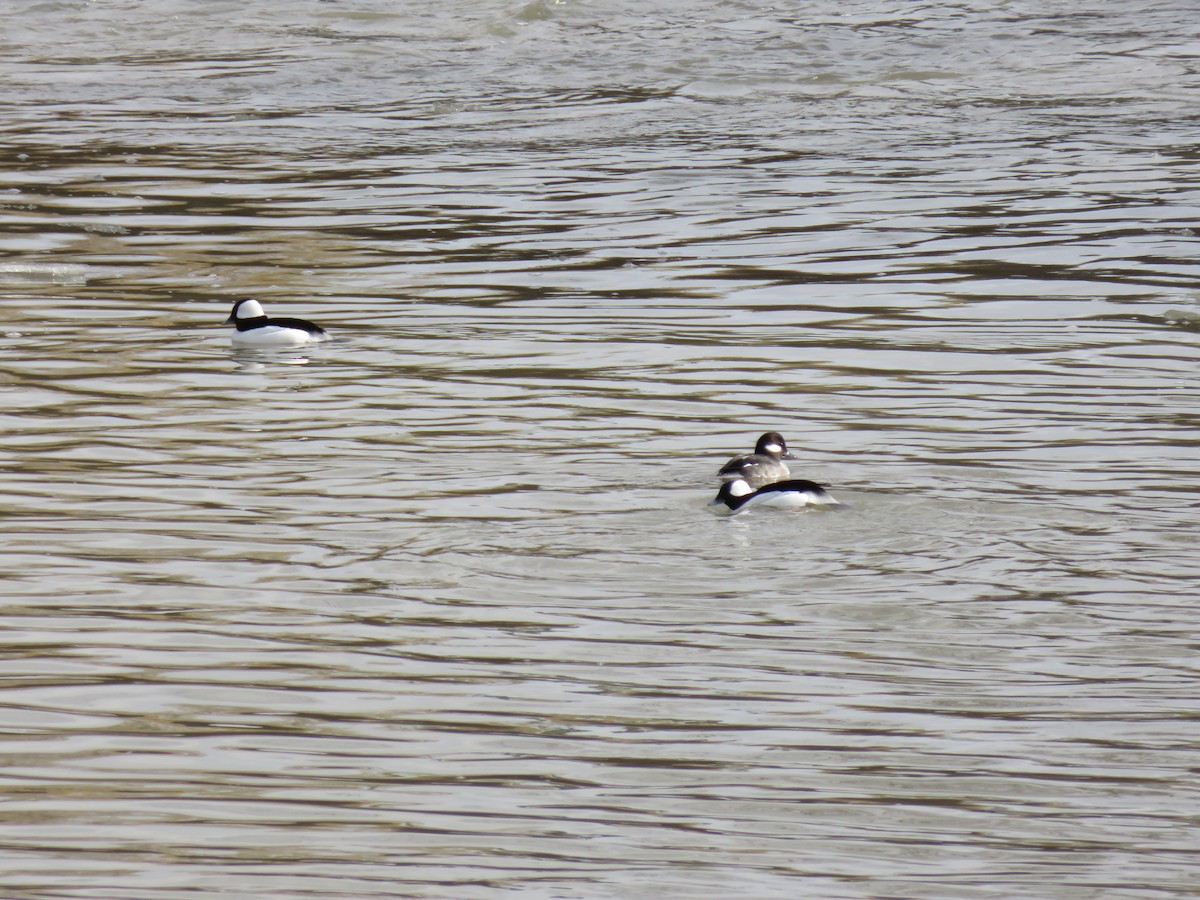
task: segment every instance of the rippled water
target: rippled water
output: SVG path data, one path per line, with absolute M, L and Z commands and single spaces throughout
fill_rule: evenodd
M 0 35 L 0 305 L 0 575 L 5 585 L 0 893 L 9 898 L 495 897 L 1148 898 L 1193 895 L 1200 876 L 1197 425 L 1200 40 L 1193 3 L 810 3 L 453 2 L 419 10 L 387 2 L 12 2 Z M 711 516 L 715 469 L 766 429 L 782 430 L 800 458 L 793 471 L 831 483 L 849 511 Z M 337 339 L 305 353 L 235 353 L 220 322 L 245 295 L 330 327 Z

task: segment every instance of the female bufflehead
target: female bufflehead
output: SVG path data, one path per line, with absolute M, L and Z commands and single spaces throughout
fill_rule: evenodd
M 753 454 L 735 458 L 726 463 L 718 472 L 718 477 L 725 481 L 743 479 L 754 489 L 789 479 L 790 472 L 783 460 L 797 458 L 789 452 L 783 437 L 778 432 L 768 432 L 759 437 Z
M 756 505 L 797 508 L 807 506 L 824 506 L 835 507 L 843 505 L 826 492 L 822 485 L 806 480 L 787 480 L 767 485 L 756 490 L 752 488 L 745 478 L 737 477 L 722 484 L 716 496 L 708 505 L 721 508 L 718 512 L 736 513 Z
M 323 328 L 308 321 L 294 318 L 268 318 L 258 300 L 251 298 L 236 301 L 225 324 L 235 324 L 237 329 L 231 338 L 234 346 L 249 347 L 290 347 L 323 340 L 329 337 Z

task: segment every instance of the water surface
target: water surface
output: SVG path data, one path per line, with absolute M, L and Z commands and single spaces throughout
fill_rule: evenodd
M 0 307 L 0 577 L 4 582 L 2 891 L 6 897 L 171 900 L 198 897 L 658 897 L 1151 898 L 1192 896 L 1200 871 L 1200 707 L 1196 702 L 1198 214 L 1195 9 L 1187 3 L 815 3 L 796 11 L 756 1 L 638 4 L 453 2 L 419 12 L 384 3 L 99 3 L 17 0 L 0 35 Z M 799 475 L 829 482 L 848 511 L 712 516 L 715 469 L 769 428 L 789 437 Z M 235 353 L 221 324 L 233 300 L 252 294 L 274 314 L 311 317 L 337 337 L 304 353 Z

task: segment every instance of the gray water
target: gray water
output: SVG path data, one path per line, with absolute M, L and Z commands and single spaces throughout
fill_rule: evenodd
M 3 631 L 0 895 L 6 898 L 702 898 L 1153 898 L 1195 896 L 1200 882 L 1198 458 L 1200 31 L 1194 2 L 732 2 L 250 2 L 10 0 L 0 30 L 0 531 Z M 848 511 L 710 514 L 715 469 L 770 428 L 789 437 L 798 475 L 828 482 Z M 316 319 L 336 338 L 306 352 L 235 353 L 222 322 L 235 298 L 254 295 L 274 314 Z

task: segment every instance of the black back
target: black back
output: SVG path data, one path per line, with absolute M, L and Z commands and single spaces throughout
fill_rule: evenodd
M 303 330 L 311 334 L 321 335 L 326 333 L 324 329 L 314 323 L 304 320 L 296 318 L 285 318 L 263 317 L 263 321 L 252 327 L 259 327 L 262 325 L 272 325 Z M 238 325 L 238 330 L 246 330 L 241 327 L 240 321 Z
M 715 499 L 723 503 L 732 510 L 738 510 L 752 499 L 758 496 L 773 493 L 802 492 L 820 494 L 825 494 L 825 486 L 810 480 L 802 479 L 791 479 L 773 483 L 741 496 L 733 496 L 732 491 L 733 481 L 728 481 L 722 484 Z
M 266 326 L 276 326 L 301 330 L 313 335 L 322 335 L 327 334 L 323 328 L 307 320 L 286 317 L 274 318 L 266 315 L 244 318 L 238 318 L 237 313 L 242 304 L 256 298 L 247 298 L 235 302 L 230 315 L 224 324 L 234 324 L 239 332 L 243 332 Z

